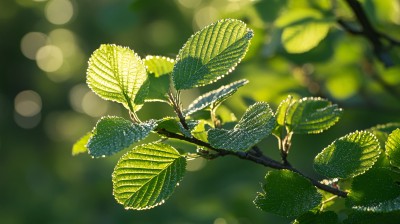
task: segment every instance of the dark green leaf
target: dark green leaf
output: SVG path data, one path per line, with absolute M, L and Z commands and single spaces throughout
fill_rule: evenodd
M 385 144 L 390 133 L 392 132 L 398 128 L 400 128 L 400 123 L 387 123 L 389 124 L 378 125 L 373 127 L 369 129 L 368 130 L 376 136 L 380 142 L 383 149 L 385 146 Z
M 161 143 L 150 144 L 138 146 L 126 153 L 118 162 L 115 168 L 112 176 L 113 184 L 113 193 L 117 201 L 127 209 L 133 209 L 137 210 L 148 209 L 164 203 L 171 195 L 176 187 L 182 179 L 185 172 L 186 162 L 185 158 L 181 156 L 176 149 L 168 145 Z
M 152 120 L 142 123 L 133 123 L 120 117 L 109 116 L 101 118 L 92 132 L 92 136 L 89 140 L 87 147 L 89 151 L 89 154 L 96 158 L 108 156 L 116 153 L 130 146 L 134 143 L 139 141 L 145 138 L 156 126 L 156 122 Z
M 400 212 L 387 213 L 383 213 L 363 212 L 354 212 L 349 215 L 347 219 L 342 222 L 345 224 L 398 224 L 399 222 L 400 216 Z
M 372 167 L 377 160 L 380 154 L 380 147 L 379 142 L 373 134 L 363 131 L 356 131 L 336 140 L 315 157 L 314 162 L 314 167 L 318 173 L 330 178 L 346 178 L 358 176 Z
M 229 150 L 236 151 L 243 151 L 248 149 L 253 146 L 259 142 L 264 138 L 270 134 L 275 126 L 275 119 L 273 113 L 268 104 L 263 102 L 259 102 L 249 107 L 239 122 L 234 128 L 230 130 L 222 129 L 210 129 L 208 132 L 208 140 L 211 145 L 216 148 Z
M 302 215 L 293 222 L 293 224 L 337 224 L 339 223 L 337 214 L 336 213 L 332 211 L 320 212 L 314 212 L 310 211 Z
M 322 196 L 318 193 L 316 188 L 308 180 L 296 173 L 286 170 L 281 170 L 277 171 L 269 171 L 265 178 L 266 183 L 263 187 L 265 192 L 259 193 L 254 202 L 256 206 L 264 211 L 287 217 L 296 217 L 310 210 L 318 205 L 321 201 Z

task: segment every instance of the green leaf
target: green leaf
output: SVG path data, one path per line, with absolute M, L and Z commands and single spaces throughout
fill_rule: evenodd
M 327 35 L 330 27 L 334 20 L 329 18 L 324 18 L 324 15 L 320 11 L 311 9 L 302 8 L 298 8 L 285 13 L 283 13 L 281 17 L 276 21 L 276 25 L 283 28 L 281 39 L 284 47 L 289 53 L 303 53 L 308 51 L 312 49 L 318 45 Z
M 164 203 L 171 195 L 176 187 L 182 179 L 185 172 L 186 162 L 185 158 L 181 156 L 177 150 L 171 146 L 159 142 L 145 145 L 137 146 L 121 157 L 116 166 L 112 175 L 113 187 L 113 193 L 117 201 L 127 209 L 133 209 L 137 210 L 148 209 Z
M 383 213 L 363 212 L 354 212 L 350 214 L 349 214 L 348 218 L 343 221 L 344 224 L 398 224 L 399 222 L 400 212 L 387 213 Z
M 346 178 L 358 176 L 372 167 L 377 160 L 380 154 L 380 147 L 379 142 L 373 134 L 363 131 L 356 131 L 336 140 L 315 157 L 314 162 L 314 167 L 317 172 L 329 178 Z
M 294 224 L 337 224 L 339 223 L 337 214 L 336 213 L 332 211 L 320 212 L 319 211 L 317 212 L 310 211 L 306 213 L 297 218 L 293 223 Z
M 378 139 L 380 141 L 382 148 L 385 148 L 385 144 L 388 138 L 389 134 L 398 128 L 400 128 L 400 123 L 386 123 L 388 124 L 378 125 L 373 127 L 367 130 L 374 134 Z
M 292 102 L 296 102 L 297 101 L 293 99 L 293 97 L 289 95 L 286 99 L 281 102 L 278 107 L 275 115 L 277 122 L 277 124 L 281 126 L 285 126 L 286 124 L 286 118 L 287 112 Z
M 232 19 L 217 20 L 217 22 L 206 27 L 192 36 L 185 44 L 178 54 L 176 63 L 174 67 L 172 75 L 174 85 L 177 90 L 188 89 L 199 86 L 203 86 L 211 83 L 221 78 L 225 75 L 231 73 L 247 52 L 250 40 L 253 36 L 253 31 L 246 27 L 246 24 L 241 21 Z
M 139 141 L 145 138 L 156 126 L 156 122 L 152 120 L 142 123 L 133 123 L 120 117 L 109 116 L 101 118 L 92 132 L 92 136 L 89 140 L 87 147 L 89 151 L 89 154 L 96 158 L 108 156 L 116 153 L 130 146 L 134 143 Z
M 298 216 L 306 212 L 315 207 L 320 203 L 322 198 L 315 187 L 311 183 L 311 182 L 298 174 L 288 170 L 281 170 L 277 171 L 269 171 L 265 178 L 266 183 L 263 187 L 264 191 L 263 193 L 259 193 L 253 203 L 259 208 L 267 212 L 273 213 L 281 216 L 290 217 Z
M 236 92 L 239 88 L 248 83 L 248 80 L 244 79 L 222 86 L 219 88 L 202 95 L 193 101 L 188 107 L 186 111 L 184 111 L 185 116 L 191 115 L 192 114 L 209 106 L 219 104 L 227 98 Z
M 352 183 L 351 189 L 346 200 L 347 205 L 357 210 L 380 212 L 389 212 L 393 211 L 400 210 L 400 186 L 396 183 L 392 173 L 389 169 L 381 168 L 374 168 L 362 175 L 355 177 Z
M 114 45 L 108 45 L 102 44 L 100 48 L 93 52 L 89 60 L 89 65 L 87 71 L 87 82 L 89 87 L 98 95 L 104 99 L 122 103 L 124 107 L 132 111 L 136 111 L 141 108 L 141 104 L 135 104 L 138 100 L 134 100 L 144 82 L 146 81 L 147 75 L 144 63 L 136 53 L 128 48 Z
M 386 151 L 385 151 L 388 158 L 389 158 L 390 164 L 398 168 L 400 168 L 400 129 L 396 129 L 389 135 L 387 140 L 386 143 Z
M 336 105 L 324 99 L 318 98 L 303 98 L 297 101 L 293 100 L 290 104 L 285 117 L 285 124 L 289 130 L 296 134 L 311 134 L 320 133 L 337 123 L 343 111 Z M 282 123 L 282 119 L 283 115 L 279 115 L 280 123 Z
M 89 132 L 87 133 L 73 145 L 72 151 L 72 155 L 74 156 L 81 153 L 87 152 L 88 150 L 86 146 L 89 140 L 89 138 L 93 135 L 91 134 L 93 133 Z
M 275 119 L 272 111 L 268 104 L 263 102 L 258 103 L 254 104 L 248 108 L 241 119 L 238 123 L 232 130 L 220 129 L 210 129 L 208 132 L 208 140 L 211 145 L 216 148 L 235 151 L 243 151 L 248 149 L 259 142 L 264 138 L 270 134 L 275 126 Z
M 144 60 L 144 62 L 147 68 L 147 71 L 154 74 L 156 78 L 166 75 L 167 75 L 171 74 L 174 66 L 174 60 L 170 58 L 162 56 L 154 56 L 148 55 Z

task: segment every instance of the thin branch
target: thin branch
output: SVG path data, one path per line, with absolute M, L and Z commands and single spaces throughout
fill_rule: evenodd
M 170 92 L 168 92 L 169 100 L 170 103 L 178 117 L 183 127 L 187 130 L 189 130 L 189 127 L 183 114 L 181 108 L 179 97 L 179 93 L 177 93 L 177 97 L 174 97 L 172 93 Z
M 382 40 L 386 40 L 392 45 L 400 45 L 400 41 L 396 40 L 389 36 L 376 30 L 372 25 L 365 12 L 362 7 L 362 6 L 358 0 L 344 0 L 349 6 L 355 15 L 358 21 L 361 26 L 361 30 L 358 30 L 348 24 L 344 21 L 339 18 L 337 22 L 348 32 L 357 35 L 362 35 L 366 37 L 370 42 L 372 44 L 374 53 L 379 60 L 386 66 L 384 67 L 389 67 L 394 66 L 394 62 L 387 51 L 388 47 L 387 48 Z
M 320 189 L 331 193 L 341 197 L 347 197 L 347 192 L 342 191 L 336 188 L 321 183 L 317 180 L 304 174 L 298 170 L 289 165 L 280 163 L 264 155 L 258 147 L 254 147 L 247 152 L 239 151 L 230 151 L 216 148 L 212 147 L 209 143 L 207 143 L 195 138 L 190 138 L 185 136 L 170 132 L 164 129 L 156 130 L 159 134 L 169 138 L 172 138 L 181 140 L 201 146 L 205 147 L 216 152 L 218 156 L 223 156 L 230 155 L 238 157 L 238 158 L 254 162 L 263 166 L 280 170 L 285 169 L 299 174 L 310 181 L 314 186 Z

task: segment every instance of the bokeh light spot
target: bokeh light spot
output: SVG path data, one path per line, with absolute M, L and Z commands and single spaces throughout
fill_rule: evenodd
M 65 24 L 70 21 L 73 16 L 74 10 L 73 6 L 71 2 L 67 0 L 52 0 L 47 3 L 45 10 L 45 15 L 48 21 L 56 25 L 60 25 Z
M 21 45 L 20 43 L 21 50 L 24 56 L 30 59 L 35 60 L 36 58 L 37 51 L 48 43 L 48 38 L 45 34 L 38 32 L 28 32 L 21 40 Z
M 21 92 L 15 97 L 14 104 L 15 111 L 20 115 L 26 117 L 32 117 L 36 115 L 41 112 L 42 106 L 42 102 L 41 98 L 39 94 L 31 90 L 27 90 Z
M 83 96 L 82 103 L 82 108 L 84 112 L 90 116 L 95 117 L 99 117 L 103 115 L 107 112 L 108 107 L 108 103 L 107 102 L 103 100 L 91 91 L 89 91 Z
M 195 158 L 197 159 L 189 160 L 187 162 L 186 170 L 192 172 L 198 171 L 202 169 L 206 164 L 206 160 L 202 158 Z
M 179 4 L 180 4 L 185 7 L 188 8 L 193 9 L 197 7 L 201 4 L 202 0 L 178 0 Z
M 40 48 L 37 53 L 36 56 L 37 64 L 39 68 L 46 72 L 52 72 L 56 71 L 62 66 L 63 62 L 63 56 L 62 52 L 59 47 L 52 45 L 47 45 L 45 46 Z
M 77 51 L 76 41 L 75 34 L 71 31 L 67 29 L 65 29 L 59 28 L 61 29 L 56 29 L 52 31 L 49 33 L 49 37 L 51 41 L 52 44 L 57 46 L 62 50 L 64 58 L 65 57 L 69 57 L 74 55 Z
M 218 20 L 219 15 L 217 10 L 216 8 L 211 6 L 207 6 L 207 7 L 202 8 L 198 11 L 196 13 L 194 17 L 195 26 L 198 28 L 202 28 L 213 23 Z

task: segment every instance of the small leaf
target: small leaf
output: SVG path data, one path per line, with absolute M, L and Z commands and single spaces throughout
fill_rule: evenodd
M 286 122 L 286 118 L 287 112 L 292 102 L 295 101 L 292 96 L 289 95 L 286 99 L 281 102 L 278 107 L 275 115 L 277 122 L 277 124 L 281 126 L 285 126 Z
M 389 159 L 391 165 L 396 166 L 394 167 L 400 168 L 400 129 L 396 129 L 389 135 L 387 140 L 386 143 L 386 154 Z
M 235 93 L 238 89 L 239 88 L 248 83 L 248 80 L 244 79 L 237 81 L 221 87 L 215 90 L 214 90 L 202 95 L 195 100 L 190 104 L 185 112 L 184 111 L 185 116 L 186 116 L 190 115 L 211 105 L 220 103 L 230 96 Z
M 130 146 L 134 143 L 139 141 L 145 138 L 156 126 L 156 122 L 152 120 L 142 123 L 133 123 L 120 117 L 114 117 L 110 116 L 101 118 L 92 132 L 92 136 L 89 141 L 87 145 L 88 151 L 89 149 L 89 154 L 96 158 L 108 156 L 116 153 Z
M 320 212 L 319 211 L 317 212 L 310 211 L 306 213 L 297 218 L 296 219 L 293 223 L 294 224 L 338 224 L 339 222 L 338 217 L 336 213 L 332 211 Z
M 362 175 L 355 177 L 352 183 L 351 189 L 346 200 L 347 205 L 351 207 L 356 210 L 370 211 L 379 212 L 389 212 L 393 211 L 400 210 L 400 186 L 396 183 L 392 173 L 390 170 L 383 168 L 374 168 Z
M 400 128 L 400 123 L 386 123 L 388 124 L 378 125 L 366 130 L 372 133 L 377 137 L 381 144 L 382 148 L 385 148 L 385 144 L 388 138 L 389 134 L 398 128 Z
M 290 53 L 303 53 L 308 51 L 317 46 L 327 35 L 330 27 L 334 20 L 329 18 L 324 18 L 323 14 L 317 10 L 309 9 L 298 9 L 292 10 L 286 13 L 283 13 L 281 17 L 275 22 L 278 27 L 283 27 L 283 32 L 281 38 L 284 48 Z
M 356 131 L 336 140 L 315 157 L 314 162 L 314 167 L 317 172 L 329 178 L 346 178 L 358 176 L 372 167 L 377 160 L 380 154 L 380 147 L 379 142 L 373 134 L 363 131 Z
M 138 55 L 133 51 L 128 48 L 114 45 L 108 45 L 102 44 L 91 56 L 89 60 L 89 65 L 87 71 L 87 82 L 89 87 L 98 95 L 104 99 L 118 102 L 123 104 L 125 108 L 132 111 L 136 111 L 141 108 L 141 104 L 135 104 L 135 98 L 141 87 L 146 80 L 147 76 L 145 65 Z
M 265 192 L 259 193 L 254 202 L 256 206 L 264 211 L 287 217 L 293 217 L 298 216 L 306 212 L 315 207 L 320 203 L 322 198 L 315 187 L 306 179 L 298 174 L 288 170 L 281 170 L 277 171 L 269 171 L 265 178 L 266 183 L 263 187 Z
M 93 133 L 89 132 L 87 133 L 73 145 L 72 151 L 72 155 L 74 156 L 81 153 L 87 152 L 88 150 L 86 146 L 89 140 L 89 138 L 93 135 L 91 134 Z
M 322 132 L 326 130 L 335 124 L 339 119 L 342 111 L 337 105 L 330 102 L 326 100 L 319 98 L 303 98 L 295 102 L 294 99 L 287 110 L 285 122 L 290 131 L 296 134 L 314 134 Z M 280 123 L 282 120 L 280 117 Z
M 275 119 L 272 111 L 268 104 L 263 102 L 260 102 L 253 105 L 248 108 L 239 122 L 232 130 L 220 129 L 210 129 L 208 132 L 208 140 L 211 145 L 216 148 L 235 151 L 243 151 L 248 149 L 259 142 L 264 138 L 270 134 L 275 126 Z
M 241 21 L 232 19 L 225 19 L 217 22 L 206 27 L 192 36 L 185 44 L 178 54 L 177 60 L 172 73 L 173 82 L 177 90 L 188 89 L 199 86 L 203 86 L 211 83 L 221 78 L 225 75 L 231 73 L 247 52 L 250 40 L 253 36 L 253 31 L 247 28 L 245 23 Z
M 171 74 L 174 66 L 174 60 L 170 58 L 162 56 L 154 56 L 148 55 L 144 60 L 144 62 L 147 68 L 147 71 L 154 74 L 156 78 L 166 75 L 167 75 Z
M 168 145 L 159 142 L 145 145 L 137 146 L 121 157 L 116 166 L 112 175 L 113 187 L 113 193 L 117 201 L 127 209 L 134 209 L 136 210 L 149 209 L 162 204 L 170 197 L 178 183 L 181 181 L 185 172 L 186 162 L 185 158 L 181 156 L 176 149 Z

